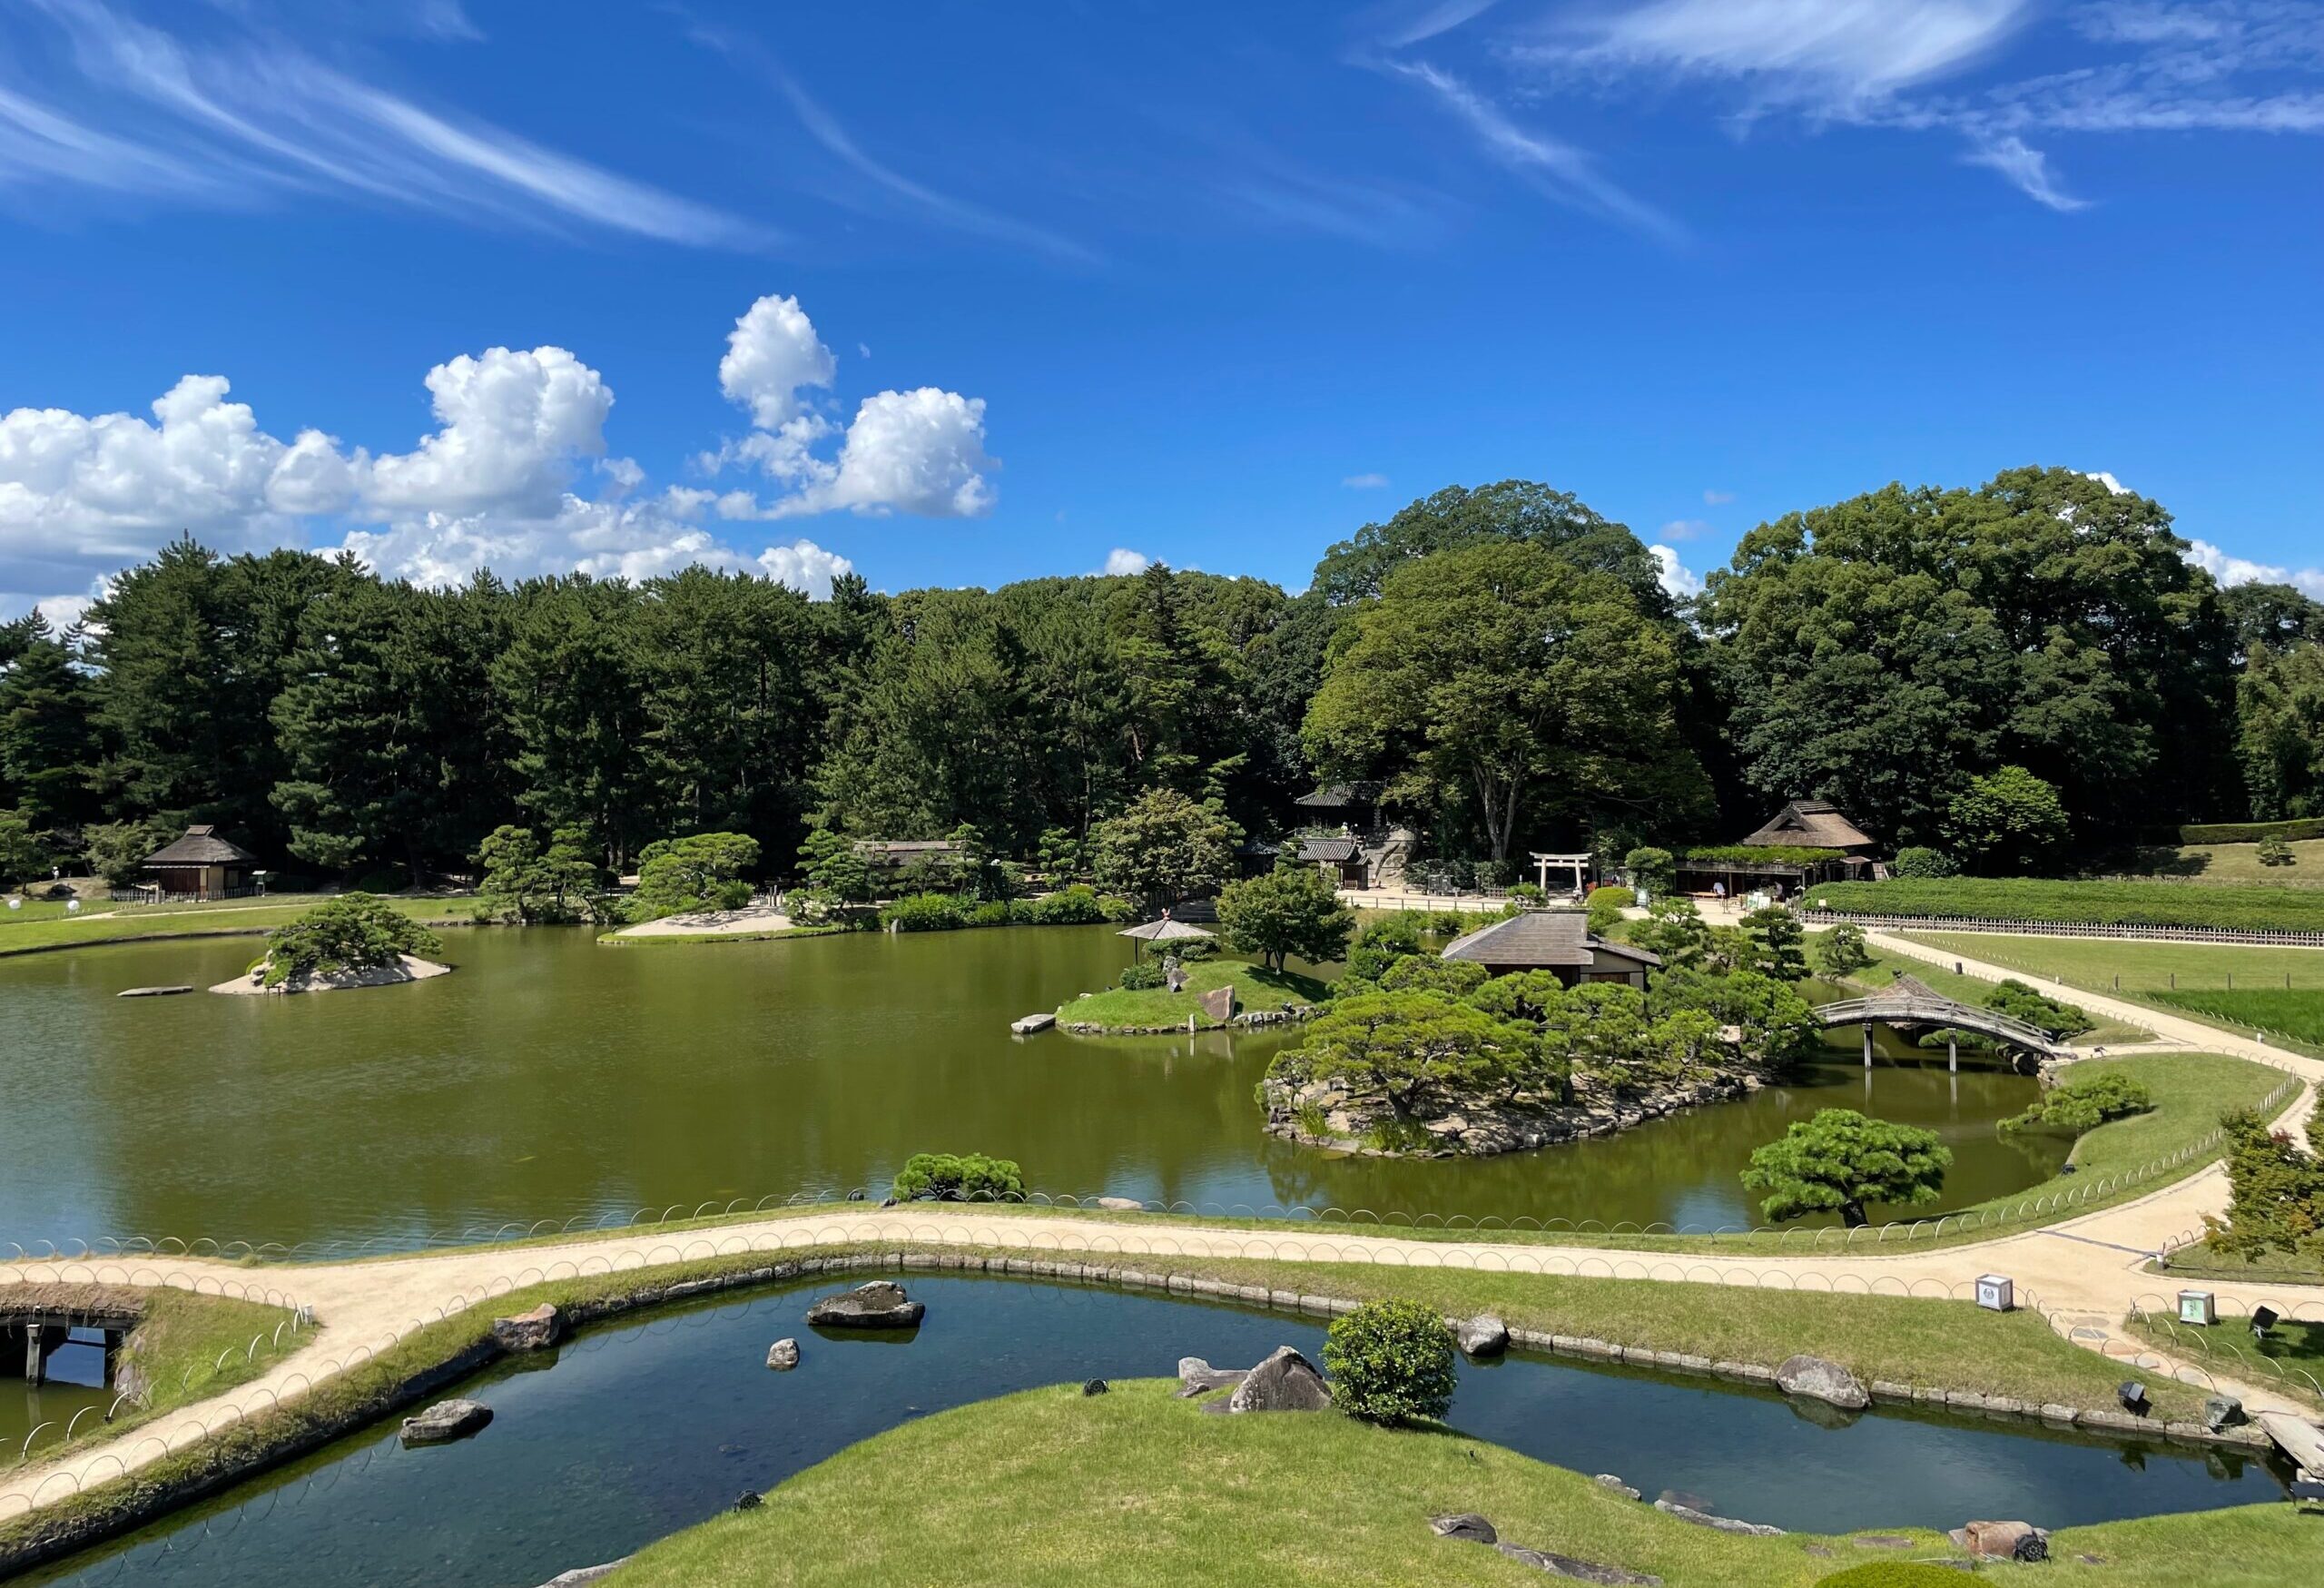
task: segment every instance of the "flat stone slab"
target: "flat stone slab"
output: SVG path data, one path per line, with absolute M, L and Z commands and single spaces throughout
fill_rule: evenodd
M 164 997 L 192 993 L 196 990 L 193 986 L 185 984 L 134 987 L 122 991 L 115 995 L 120 998 L 143 998 Z
M 472 1435 L 488 1424 L 494 1418 L 491 1409 L 478 1403 L 462 1399 L 443 1401 L 402 1422 L 399 1437 L 407 1447 L 447 1443 Z
M 517 1353 L 542 1350 L 555 1345 L 561 1335 L 561 1317 L 554 1304 L 544 1303 L 524 1313 L 496 1318 L 491 1325 L 492 1336 L 504 1349 Z
M 925 1313 L 924 1304 L 910 1299 L 902 1287 L 891 1281 L 876 1280 L 839 1295 L 822 1298 L 811 1305 L 805 1319 L 812 1326 L 829 1328 L 904 1329 L 918 1327 Z
M 539 1588 L 584 1588 L 587 1585 L 600 1582 L 628 1563 L 630 1556 L 616 1561 L 566 1572 L 542 1584 Z
M 1180 1358 L 1177 1368 L 1181 1385 L 1178 1398 L 1191 1398 L 1218 1388 L 1239 1387 L 1248 1376 L 1248 1370 L 1231 1370 L 1213 1368 L 1205 1359 L 1191 1356 Z
M 1054 1012 L 1046 1012 L 1028 1015 L 1011 1022 L 1010 1029 L 1013 1033 L 1020 1035 L 1030 1034 L 1048 1030 L 1055 1026 L 1057 1022 Z
M 1727 1533 L 1760 1537 L 1782 1536 L 1785 1530 L 1769 1524 L 1761 1524 L 1718 1515 L 1666 1499 L 1659 1499 L 1654 1504 L 1656 1509 L 1683 1521 Z

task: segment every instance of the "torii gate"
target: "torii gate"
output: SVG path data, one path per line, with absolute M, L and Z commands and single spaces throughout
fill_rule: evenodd
M 1594 857 L 1589 853 L 1566 854 L 1534 852 L 1530 856 L 1536 864 L 1540 886 L 1544 893 L 1550 893 L 1546 873 L 1550 869 L 1571 870 L 1575 877 L 1571 893 L 1579 896 L 1583 891 L 1587 869 Z

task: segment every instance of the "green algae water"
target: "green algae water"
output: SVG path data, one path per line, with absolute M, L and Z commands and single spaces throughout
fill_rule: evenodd
M 1609 1138 L 1491 1159 L 1412 1161 L 1330 1156 L 1265 1135 L 1253 1090 L 1285 1032 L 1107 1040 L 1011 1036 L 1009 1021 L 1111 983 L 1128 953 L 1109 928 L 1029 928 L 709 944 L 599 945 L 586 930 L 534 928 L 448 932 L 452 975 L 412 985 L 300 997 L 116 999 L 132 985 L 218 982 L 249 963 L 250 938 L 125 945 L 0 960 L 0 1243 L 131 1237 L 282 1243 L 375 1240 L 397 1246 L 542 1220 L 596 1220 L 884 1185 L 915 1150 L 977 1150 L 1015 1159 L 1041 1192 L 1115 1195 L 1261 1214 L 1299 1205 L 1409 1216 L 1718 1228 L 1758 1221 L 1736 1176 L 1752 1149 L 1820 1107 L 1846 1106 L 1937 1130 L 1956 1155 L 1943 1206 L 1962 1207 L 2045 1179 L 2064 1144 L 1999 1140 L 1993 1123 L 2034 1099 L 2034 1080 L 1985 1070 L 1958 1074 L 1883 1035 L 1884 1062 L 1866 1073 L 1847 1043 L 1788 1083 Z

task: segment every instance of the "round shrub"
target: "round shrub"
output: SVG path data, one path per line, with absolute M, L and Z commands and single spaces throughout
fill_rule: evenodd
M 1392 1425 L 1442 1418 L 1449 1407 L 1455 1385 L 1454 1346 L 1448 1328 L 1428 1306 L 1406 1299 L 1368 1303 L 1332 1323 L 1323 1352 L 1324 1366 L 1332 1377 L 1334 1405 L 1347 1415 L 1370 1422 Z
M 1159 962 L 1140 960 L 1124 968 L 1118 984 L 1124 991 L 1148 991 L 1163 988 L 1167 983 L 1167 973 Z
M 1617 885 L 1600 886 L 1590 894 L 1587 905 L 1587 926 L 1591 932 L 1600 934 L 1611 930 L 1623 917 L 1622 912 L 1636 905 L 1636 893 L 1630 887 Z
M 2101 1071 L 2070 1080 L 2046 1091 L 2041 1100 L 2018 1115 L 2002 1121 L 1999 1128 L 2004 1134 L 2039 1130 L 2079 1135 L 2107 1122 L 2152 1110 L 2154 1105 L 2151 1090 L 2138 1080 L 2116 1071 Z
M 321 975 L 393 965 L 405 954 L 426 956 L 442 952 L 440 939 L 381 899 L 361 893 L 350 893 L 325 901 L 268 934 L 268 951 L 263 959 L 265 984 L 271 988 L 297 975 Z
M 1960 870 L 1959 863 L 1942 852 L 1926 846 L 1906 846 L 1899 849 L 1891 866 L 1892 875 L 1902 878 L 1946 878 L 1957 875 Z
M 1003 1160 L 975 1153 L 961 1155 L 921 1153 L 912 1156 L 892 1182 L 891 1194 L 896 1200 L 988 1201 L 1021 1200 L 1025 1192 L 1020 1167 L 1015 1160 Z
M 960 902 L 950 894 L 925 893 L 900 897 L 880 912 L 881 923 L 899 932 L 942 931 L 958 929 L 969 923 Z

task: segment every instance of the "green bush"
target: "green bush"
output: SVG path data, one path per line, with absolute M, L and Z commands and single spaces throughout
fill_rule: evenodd
M 2063 1041 L 2093 1030 L 2095 1024 L 2086 1011 L 2077 1006 L 2052 999 L 2024 982 L 2006 978 L 1984 997 L 1987 1008 L 2041 1030 L 2054 1041 Z
M 912 1156 L 892 1182 L 891 1195 L 896 1200 L 988 1201 L 1021 1200 L 1025 1192 L 1020 1167 L 1015 1160 L 1000 1159 L 979 1154 L 921 1154 Z
M 1587 906 L 1587 924 L 1590 932 L 1602 935 L 1610 931 L 1623 919 L 1622 912 L 1636 905 L 1636 894 L 1630 887 L 1618 885 L 1599 887 L 1590 894 Z
M 1217 941 L 1214 938 L 1181 940 L 1171 944 L 1168 952 L 1184 963 L 1189 964 L 1215 960 L 1221 952 Z
M 1100 911 L 1106 922 L 1118 924 L 1132 922 L 1139 920 L 1141 912 L 1136 901 L 1119 894 L 1100 894 L 1099 899 Z
M 1000 900 L 988 900 L 977 903 L 967 911 L 964 922 L 970 927 L 1005 926 L 1011 922 L 1012 913 L 1009 902 Z
M 1531 882 L 1519 882 L 1509 889 L 1512 901 L 1536 907 L 1546 902 L 1548 894 L 1539 884 Z
M 2028 922 L 2065 922 L 2239 930 L 2324 931 L 2324 891 L 2266 885 L 2201 884 L 2165 881 L 2067 882 L 2018 878 L 1945 878 L 1834 883 L 1812 886 L 1807 903 L 1844 912 Z
M 1873 962 L 1862 928 L 1845 922 L 1824 932 L 1815 943 L 1816 958 L 1818 968 L 1828 976 L 1844 977 L 1868 967 Z
M 1324 1367 L 1332 1377 L 1334 1406 L 1347 1415 L 1369 1422 L 1393 1425 L 1442 1418 L 1449 1407 L 1455 1385 L 1454 1346 L 1449 1331 L 1438 1314 L 1425 1305 L 1409 1299 L 1368 1303 L 1331 1324 L 1322 1355 Z
M 2296 856 L 2288 843 L 2280 838 L 2270 837 L 2258 843 L 2255 857 L 2262 866 L 2276 867 L 2296 863 Z
M 1014 908 L 1017 917 L 1037 925 L 1098 924 L 1108 919 L 1096 890 L 1085 884 L 1076 884 L 1034 900 L 1019 902 Z
M 1843 852 L 1829 848 L 1780 845 L 1729 844 L 1687 847 L 1677 852 L 1678 858 L 1691 862 L 1746 863 L 1755 862 L 1808 866 L 1840 859 Z
M 1158 960 L 1139 960 L 1125 967 L 1117 984 L 1125 991 L 1149 991 L 1163 988 L 1167 983 L 1167 974 Z
M 277 986 L 295 976 L 363 970 L 396 964 L 403 954 L 425 956 L 441 953 L 443 945 L 436 934 L 379 899 L 367 893 L 350 893 L 325 901 L 268 934 L 268 951 L 263 960 L 265 985 Z
M 1676 857 L 1669 849 L 1654 846 L 1640 846 L 1630 850 L 1624 857 L 1623 866 L 1633 888 L 1648 892 L 1650 896 L 1659 897 L 1674 891 L 1676 877 Z
M 2037 1102 L 2017 1115 L 2000 1122 L 2003 1132 L 2054 1131 L 2078 1136 L 2112 1120 L 2151 1111 L 2154 1105 L 2152 1092 L 2144 1084 L 2121 1073 L 2102 1070 L 2073 1078 L 2046 1091 Z
M 2181 843 L 2190 845 L 2258 843 L 2271 839 L 2290 843 L 2324 838 L 2324 818 L 2313 817 L 2269 823 L 2219 824 L 2182 825 L 2178 831 Z
M 743 908 L 753 892 L 741 873 L 757 864 L 761 849 L 755 838 L 734 833 L 709 833 L 656 841 L 640 852 L 638 880 L 631 908 L 632 918 L 642 921 L 679 913 L 707 910 L 725 911 Z
M 1961 869 L 1957 861 L 1941 851 L 1925 846 L 1907 846 L 1898 850 L 1891 865 L 1892 873 L 1896 877 L 1925 879 L 1945 878 L 1958 875 Z
M 896 899 L 879 912 L 880 923 L 897 932 L 923 932 L 958 930 L 970 923 L 960 899 L 945 893 L 917 893 Z

